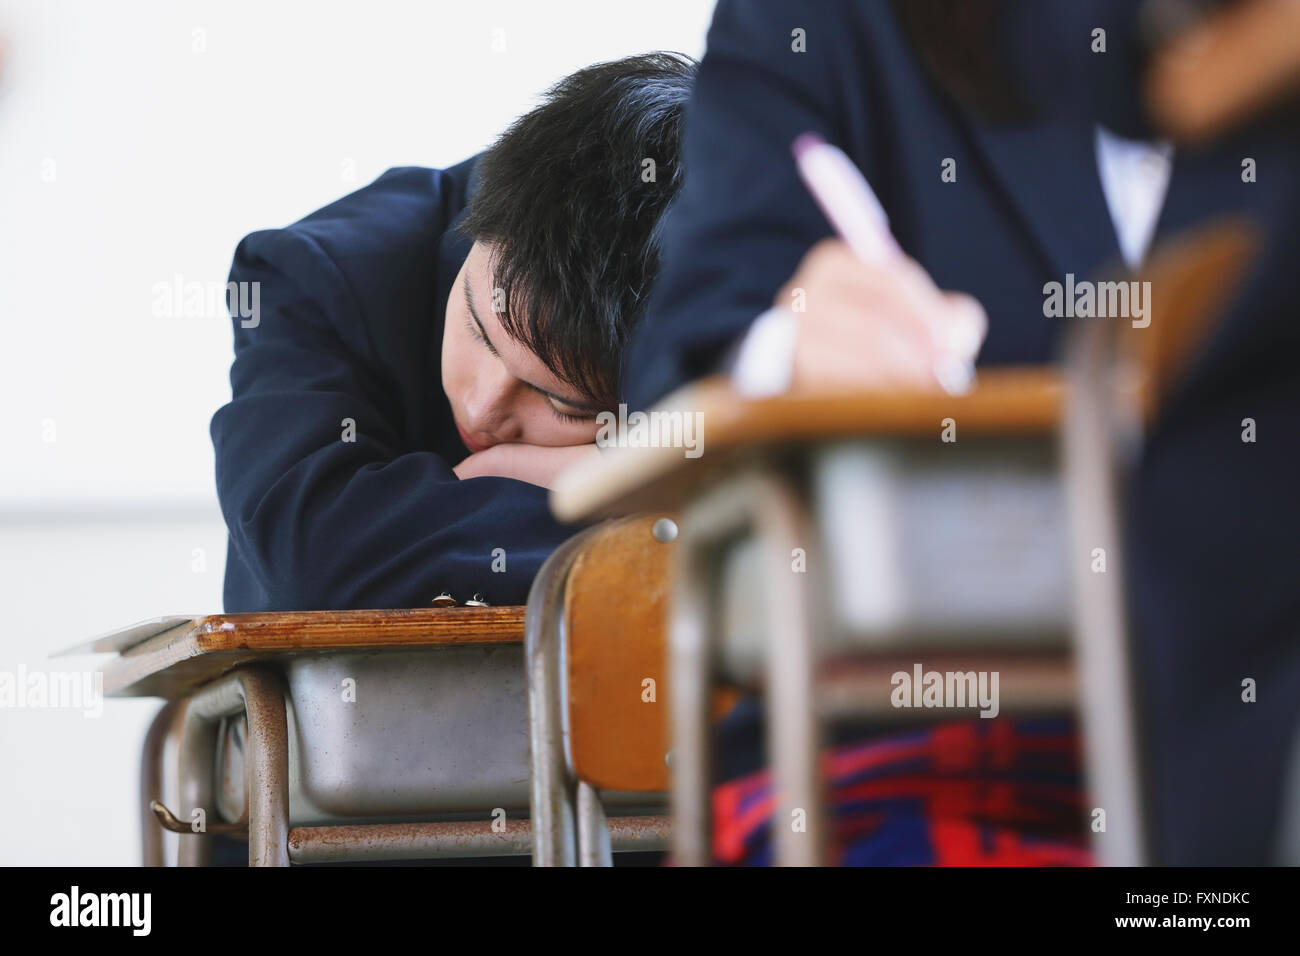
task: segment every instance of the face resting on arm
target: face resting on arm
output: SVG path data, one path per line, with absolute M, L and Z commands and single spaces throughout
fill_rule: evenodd
M 617 409 L 625 347 L 632 329 L 640 320 L 659 265 L 660 220 L 684 179 L 678 156 L 685 104 L 693 80 L 694 62 L 677 54 L 657 53 L 588 68 L 563 80 L 550 92 L 548 101 L 513 124 L 479 162 L 479 185 L 460 230 L 474 242 L 448 299 L 441 355 L 441 379 L 462 441 L 471 454 L 454 467 L 459 479 L 500 475 L 548 487 L 557 472 L 585 455 L 596 454 L 597 414 Z
M 448 302 L 441 354 L 443 386 L 464 444 L 472 453 L 453 468 L 460 479 L 489 475 L 512 477 L 547 487 L 557 472 L 585 455 L 594 454 L 599 400 L 560 379 L 532 350 L 508 334 L 494 308 L 490 247 L 477 241 L 465 261 Z

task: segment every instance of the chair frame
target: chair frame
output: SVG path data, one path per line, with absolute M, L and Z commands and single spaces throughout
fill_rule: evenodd
M 667 847 L 671 830 L 668 816 L 659 814 L 608 815 L 598 790 L 574 775 L 567 756 L 566 679 L 564 664 L 565 628 L 565 595 L 572 567 L 585 548 L 606 526 L 598 525 L 582 531 L 561 545 L 543 564 L 530 590 L 525 620 L 532 767 L 531 790 L 532 853 L 534 866 L 611 866 L 613 852 L 662 850 Z

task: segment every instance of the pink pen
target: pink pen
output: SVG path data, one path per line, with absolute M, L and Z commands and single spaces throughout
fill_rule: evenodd
M 813 133 L 803 133 L 794 140 L 792 149 L 800 175 L 817 204 L 837 233 L 862 262 L 872 265 L 881 265 L 903 254 L 889 228 L 887 215 L 872 189 L 854 163 L 840 150 Z M 935 377 L 949 394 L 964 394 L 973 386 L 975 375 L 972 359 L 958 356 L 967 352 L 973 353 L 977 344 L 965 341 L 965 330 L 957 330 L 950 345 L 956 354 L 943 355 L 936 360 Z

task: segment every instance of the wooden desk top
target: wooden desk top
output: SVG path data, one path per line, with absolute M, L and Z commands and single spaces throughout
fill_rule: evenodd
M 66 654 L 118 651 L 118 655 L 102 667 L 106 696 L 134 696 L 179 697 L 243 664 L 297 653 L 494 644 L 522 644 L 524 629 L 523 606 L 487 607 L 458 607 L 385 610 L 260 613 L 162 618 L 116 631 L 61 653 Z
M 571 521 L 642 511 L 674 511 L 692 489 L 702 486 L 714 472 L 755 451 L 865 435 L 939 438 L 944 418 L 954 418 L 962 434 L 1042 434 L 1054 432 L 1061 421 L 1063 387 L 1059 372 L 1048 367 L 1021 367 L 980 371 L 977 387 L 969 394 L 955 397 L 939 391 L 879 391 L 803 393 L 757 399 L 741 398 L 724 377 L 707 379 L 676 392 L 653 410 L 701 414 L 702 455 L 687 459 L 681 447 L 614 448 L 565 472 L 552 490 L 551 508 L 560 520 Z

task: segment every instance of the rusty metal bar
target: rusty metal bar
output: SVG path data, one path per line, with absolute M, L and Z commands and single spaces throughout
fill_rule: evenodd
M 141 853 L 142 865 L 148 867 L 159 867 L 164 865 L 163 852 L 163 832 L 151 808 L 151 803 L 163 799 L 163 753 L 181 707 L 181 701 L 174 700 L 166 702 L 159 710 L 150 724 L 143 743 L 140 775 L 141 829 Z
M 428 823 L 306 827 L 295 827 L 289 832 L 288 848 L 290 861 L 297 864 L 408 860 L 528 855 L 532 846 L 531 828 L 528 821 L 502 821 L 496 830 L 492 819 L 471 821 Z
M 188 834 L 192 832 L 191 826 L 178 818 L 160 801 L 155 800 L 150 802 L 150 809 L 157 823 L 164 830 L 179 834 Z M 206 832 L 210 834 L 218 833 L 247 839 L 248 823 L 247 806 L 238 820 L 231 822 L 207 823 Z
M 657 814 L 605 818 L 610 845 L 613 852 L 626 852 L 663 851 L 668 849 L 671 843 L 672 827 L 671 819 L 668 815 Z
M 494 830 L 492 820 L 475 821 L 292 828 L 288 836 L 289 859 L 296 864 L 386 861 L 526 855 L 533 849 L 533 834 L 529 821 L 506 821 Z M 609 829 L 613 851 L 653 851 L 667 849 L 669 835 L 669 822 L 664 816 L 610 817 Z
M 248 723 L 248 758 L 245 771 L 248 791 L 247 808 L 249 823 L 249 866 L 289 866 L 287 843 L 288 827 L 288 751 L 286 709 L 283 689 L 274 675 L 258 667 L 245 667 L 203 688 L 190 699 L 183 719 L 180 740 L 181 814 L 201 808 L 205 815 L 216 814 L 213 785 L 216 731 L 220 718 L 244 712 Z M 203 832 L 180 836 L 182 865 L 203 865 L 210 857 L 210 841 Z

